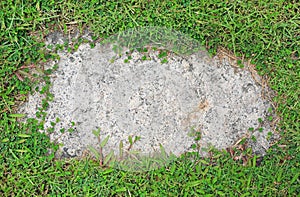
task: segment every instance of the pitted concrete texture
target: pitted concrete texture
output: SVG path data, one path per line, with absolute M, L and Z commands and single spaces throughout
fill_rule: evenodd
M 227 61 L 209 57 L 203 50 L 192 55 L 183 57 L 170 53 L 166 58 L 169 62 L 162 64 L 158 56 L 159 51 L 151 51 L 147 53 L 141 53 L 134 51 L 131 55 L 132 59 L 127 64 L 123 61 L 129 57 L 124 53 L 117 57 L 109 45 L 98 44 L 93 49 L 87 44 L 82 44 L 75 53 L 59 52 L 60 59 L 57 63 L 59 67 L 52 79 L 53 84 L 51 91 L 54 95 L 54 101 L 50 103 L 44 129 L 51 127 L 50 123 L 58 118 L 62 120 L 56 124 L 54 132 L 50 135 L 52 140 L 62 144 L 59 155 L 63 157 L 81 156 L 88 145 L 98 148 L 99 143 L 92 131 L 101 128 L 101 139 L 110 136 L 108 143 L 104 148 L 104 153 L 114 150 L 118 154 L 119 142 L 123 141 L 125 147 L 129 147 L 128 136 L 141 136 L 140 140 L 133 146 L 133 150 L 139 150 L 145 153 L 155 152 L 161 144 L 167 152 L 171 152 L 177 156 L 188 151 L 192 151 L 191 145 L 195 143 L 193 138 L 189 134 L 193 130 L 202 132 L 202 138 L 200 142 L 202 147 L 214 146 L 219 149 L 230 147 L 243 136 L 249 132 L 249 128 L 263 128 L 262 132 L 256 129 L 253 134 L 256 138 L 256 142 L 250 142 L 255 153 L 263 155 L 269 147 L 269 143 L 266 137 L 268 132 L 272 131 L 269 121 L 264 121 L 262 125 L 258 122 L 259 118 L 266 119 L 271 104 L 261 97 L 262 87 L 257 84 L 247 69 L 236 70 Z M 35 112 L 41 101 L 38 93 L 29 97 L 29 102 L 22 107 L 22 111 L 30 117 L 35 117 Z M 69 129 L 72 121 L 75 122 L 75 132 L 60 132 L 61 128 Z M 144 55 L 148 56 L 149 60 L 142 60 Z M 50 35 L 48 42 L 52 42 Z

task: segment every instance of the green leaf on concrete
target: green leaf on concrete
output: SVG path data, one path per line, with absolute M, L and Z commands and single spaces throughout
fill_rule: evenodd
M 101 142 L 100 147 L 102 147 L 103 148 L 107 143 L 109 139 L 109 136 L 108 136 Z

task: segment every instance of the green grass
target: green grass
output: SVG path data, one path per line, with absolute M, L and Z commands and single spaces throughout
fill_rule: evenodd
M 154 0 L 126 1 L 66 1 L 8 1 L 0 2 L 0 133 L 0 196 L 35 196 L 39 195 L 76 196 L 239 196 L 297 196 L 300 192 L 299 167 L 300 128 L 300 105 L 299 101 L 300 93 L 300 3 L 279 0 L 263 1 L 234 1 L 230 3 L 215 0 L 201 1 L 158 1 Z M 44 109 L 40 109 L 39 115 L 43 116 L 51 95 L 49 93 L 49 70 L 43 70 L 43 64 L 50 59 L 58 58 L 55 54 L 47 53 L 44 49 L 43 38 L 51 31 L 58 30 L 68 34 L 69 30 L 77 28 L 81 30 L 88 27 L 94 32 L 95 38 L 104 38 L 123 30 L 139 26 L 162 26 L 171 28 L 189 35 L 203 44 L 211 54 L 215 54 L 217 47 L 221 46 L 234 52 L 236 56 L 248 58 L 256 65 L 257 71 L 267 79 L 270 87 L 277 92 L 273 100 L 279 118 L 278 129 L 283 138 L 270 149 L 260 166 L 255 165 L 256 159 L 252 158 L 246 166 L 234 161 L 227 152 L 216 152 L 208 159 L 195 158 L 194 163 L 184 157 L 166 167 L 147 173 L 130 173 L 108 168 L 100 168 L 98 163 L 91 160 L 68 160 L 60 161 L 54 160 L 53 154 L 47 155 L 47 148 L 56 148 L 49 140 L 47 136 L 38 132 L 44 125 L 33 118 L 24 123 L 17 122 L 19 115 L 14 115 L 16 106 L 25 100 L 34 82 L 30 80 L 32 68 L 21 67 L 34 64 L 42 74 L 39 80 L 45 81 L 47 85 L 43 90 L 49 97 L 44 102 Z

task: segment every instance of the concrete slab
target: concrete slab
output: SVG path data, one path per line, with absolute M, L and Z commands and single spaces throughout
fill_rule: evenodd
M 268 110 L 271 106 L 270 102 L 261 97 L 262 87 L 253 78 L 250 71 L 246 69 L 238 69 L 229 64 L 228 60 L 215 57 L 211 58 L 205 51 L 199 50 L 189 55 L 183 54 L 169 53 L 167 57 L 160 58 L 160 51 L 151 50 L 147 52 L 129 51 L 124 48 L 120 55 L 115 53 L 111 44 L 98 44 L 92 49 L 89 44 L 82 44 L 75 53 L 70 53 L 63 51 L 59 52 L 60 60 L 56 62 L 51 62 L 51 66 L 58 62 L 58 69 L 54 74 L 51 91 L 54 95 L 54 101 L 49 104 L 48 113 L 44 129 L 50 128 L 52 123 L 58 118 L 62 120 L 56 124 L 50 138 L 62 144 L 58 157 L 74 157 L 81 156 L 90 145 L 98 150 L 99 144 L 98 138 L 93 134 L 93 130 L 101 129 L 101 139 L 111 136 L 103 150 L 103 154 L 107 154 L 112 150 L 118 155 L 120 141 L 122 141 L 125 147 L 129 147 L 128 136 L 139 136 L 140 140 L 135 143 L 132 149 L 145 154 L 159 152 L 161 144 L 167 152 L 178 156 L 188 151 L 193 151 L 192 146 L 195 142 L 190 134 L 194 131 L 200 131 L 202 135 L 200 142 L 201 147 L 207 147 L 211 145 L 219 149 L 223 149 L 233 145 L 242 137 L 249 134 L 256 136 L 256 141 L 250 142 L 251 146 L 256 154 L 264 155 L 269 146 L 267 138 L 268 132 L 273 132 L 269 122 L 259 123 L 258 118 L 266 120 L 269 114 Z M 37 107 L 41 105 L 42 96 L 37 93 L 29 97 L 29 101 L 19 110 L 27 115 L 27 117 L 35 117 Z M 48 36 L 46 44 L 63 43 L 67 38 L 57 33 Z M 74 132 L 61 132 L 63 127 L 66 131 L 71 126 L 75 121 Z M 257 129 L 249 133 L 249 128 L 262 128 L 262 130 Z M 162 64 L 164 58 L 168 61 Z M 131 59 L 127 62 L 129 55 Z M 204 151 L 200 152 L 205 155 Z

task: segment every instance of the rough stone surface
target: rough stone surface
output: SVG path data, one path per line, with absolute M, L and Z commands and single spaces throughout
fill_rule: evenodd
M 162 64 L 157 51 L 152 51 L 146 54 L 135 52 L 131 54 L 132 59 L 127 64 L 123 61 L 128 58 L 126 54 L 115 58 L 115 54 L 108 45 L 103 46 L 99 44 L 93 49 L 87 44 L 82 44 L 75 53 L 59 52 L 60 60 L 51 64 L 58 63 L 59 67 L 52 79 L 53 84 L 51 91 L 54 95 L 54 101 L 49 105 L 45 128 L 51 127 L 50 123 L 59 118 L 60 122 L 56 124 L 54 132 L 50 135 L 52 140 L 62 143 L 58 156 L 67 157 L 81 156 L 88 145 L 96 147 L 99 143 L 92 130 L 101 128 L 101 137 L 111 136 L 103 151 L 106 153 L 113 149 L 117 154 L 119 142 L 123 141 L 125 147 L 129 145 L 127 140 L 129 135 L 142 137 L 134 146 L 134 149 L 147 153 L 159 150 L 159 143 L 168 151 L 178 155 L 192 150 L 191 146 L 194 142 L 193 138 L 188 135 L 192 130 L 201 131 L 202 135 L 201 144 L 204 148 L 212 145 L 219 149 L 229 147 L 235 143 L 243 136 L 249 133 L 249 128 L 263 128 L 263 131 L 256 130 L 252 133 L 256 138 L 256 142 L 250 143 L 255 153 L 263 155 L 270 146 L 266 136 L 272 129 L 268 120 L 259 125 L 258 118 L 266 120 L 270 103 L 261 97 L 262 87 L 257 84 L 247 69 L 235 69 L 227 61 L 216 58 L 210 58 L 203 50 L 187 57 L 183 57 L 170 53 L 167 58 L 168 62 Z M 19 110 L 27 115 L 27 117 L 34 117 L 38 107 L 41 103 L 42 96 L 37 93 L 29 97 L 29 101 Z M 48 37 L 47 44 L 63 43 L 64 39 L 56 33 Z M 75 122 L 75 132 L 60 132 L 62 128 L 66 130 L 71 127 L 71 122 Z M 142 60 L 144 55 L 148 56 L 151 60 Z

